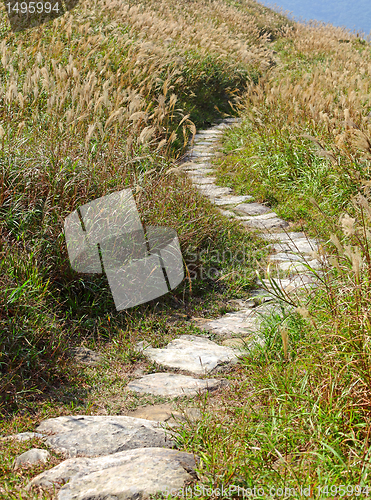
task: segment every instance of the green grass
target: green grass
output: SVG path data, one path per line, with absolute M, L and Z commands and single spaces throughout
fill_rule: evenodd
M 243 123 L 227 132 L 222 145 L 224 155 L 218 162 L 218 182 L 271 205 L 278 214 L 292 222 L 292 229 L 304 228 L 322 237 L 331 256 L 316 292 L 303 295 L 291 308 L 278 300 L 278 309 L 262 319 L 261 334 L 265 341 L 223 374 L 230 386 L 215 394 L 199 396 L 190 401 L 202 409 L 202 421 L 184 423 L 178 434 L 179 447 L 200 456 L 199 483 L 206 487 L 264 488 L 255 498 L 308 498 L 299 488 L 309 488 L 311 498 L 338 498 L 330 487 L 345 485 L 348 498 L 366 498 L 370 461 L 370 283 L 371 279 L 369 169 L 367 138 L 367 68 L 361 65 L 368 56 L 367 46 L 354 41 L 338 51 L 338 32 L 300 28 L 253 2 L 191 2 L 191 9 L 170 0 L 160 7 L 151 0 L 145 0 L 139 10 L 131 12 L 138 22 L 133 28 L 130 16 L 121 12 L 75 9 L 70 29 L 62 23 L 57 30 L 49 26 L 26 35 L 1 30 L 8 50 L 0 69 L 0 78 L 6 86 L 15 71 L 20 92 L 29 70 L 42 65 L 53 75 L 53 59 L 66 68 L 72 55 L 83 83 L 89 71 L 98 71 L 97 112 L 80 95 L 73 102 L 71 90 L 77 88 L 76 75 L 66 80 L 65 100 L 57 114 L 47 107 L 51 92 L 42 80 L 23 94 L 27 106 L 2 101 L 0 219 L 0 417 L 2 435 L 31 430 L 43 419 L 66 414 L 124 414 L 140 406 L 166 402 L 166 398 L 132 395 L 124 389 L 140 369 L 144 374 L 165 369 L 147 361 L 134 347 L 141 340 L 160 348 L 181 334 L 206 334 L 191 322 L 192 317 L 214 318 L 232 310 L 230 299 L 247 297 L 256 280 L 255 271 L 267 254 L 260 240 L 223 216 L 189 184 L 171 157 L 181 157 L 190 132 L 226 113 L 242 113 Z M 65 216 L 88 200 L 131 187 L 144 224 L 172 227 L 178 234 L 188 277 L 168 295 L 122 312 L 116 312 L 106 277 L 77 274 L 69 266 L 62 229 Z M 29 479 L 63 459 L 55 453 L 47 466 L 26 467 L 17 472 L 12 469 L 13 458 L 32 446 L 45 446 L 37 440 L 25 443 L 0 441 L 0 499 L 50 499 L 49 493 L 23 490 Z M 70 356 L 70 349 L 81 344 L 98 351 L 102 358 L 96 367 L 79 366 Z M 98 100 L 107 81 L 111 82 L 110 96 L 116 92 L 117 104 L 99 108 Z M 128 97 L 128 115 L 106 127 L 108 116 Z M 205 26 L 205 40 L 182 37 L 189 26 Z M 243 54 L 244 43 L 256 46 L 255 61 Z M 146 125 L 156 129 L 148 142 L 139 139 Z M 79 125 L 68 125 L 69 109 L 80 118 Z M 86 139 L 87 130 L 94 122 L 100 131 Z M 355 220 L 339 221 L 339 215 L 346 210 Z M 331 232 L 338 236 L 335 247 L 329 244 Z M 362 192 L 365 198 L 352 201 L 352 196 Z M 144 94 L 139 105 L 134 93 Z M 193 498 L 211 498 L 206 492 Z M 219 38 L 225 41 L 226 47 L 218 47 Z M 326 484 L 330 494 L 319 492 Z M 364 490 L 350 492 L 350 485 Z M 89 58 L 83 58 L 89 43 Z
M 287 131 L 265 131 L 265 124 L 269 123 L 269 113 L 259 119 L 264 120 L 259 127 L 247 118 L 240 127 L 235 127 L 230 131 L 224 144 L 224 158 L 220 160 L 217 178 L 221 184 L 231 187 L 239 194 L 251 194 L 258 201 L 267 202 L 279 215 L 287 220 L 294 222 L 322 235 L 328 235 L 332 223 L 342 211 L 352 211 L 351 197 L 358 193 L 358 186 L 349 181 L 350 171 L 336 169 L 329 160 L 317 157 L 312 142 L 298 136 L 294 137 Z M 368 165 L 359 164 L 353 167 L 366 176 L 368 172 Z

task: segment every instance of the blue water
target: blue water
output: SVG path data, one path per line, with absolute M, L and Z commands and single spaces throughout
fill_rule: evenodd
M 371 0 L 275 0 L 276 4 L 274 7 L 274 1 L 270 0 L 257 0 L 261 3 L 276 10 L 280 7 L 291 12 L 290 17 L 296 20 L 303 20 L 308 21 L 312 19 L 320 21 L 328 22 L 336 26 L 346 27 L 347 29 L 369 35 L 371 31 Z

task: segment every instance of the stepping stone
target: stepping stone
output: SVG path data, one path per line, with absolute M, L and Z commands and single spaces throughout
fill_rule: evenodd
M 278 264 L 278 269 L 283 271 L 296 272 L 307 272 L 309 271 L 307 266 L 310 266 L 312 269 L 317 270 L 321 268 L 321 263 L 316 259 L 312 259 L 314 260 L 308 261 L 305 266 L 303 263 L 297 262 L 282 262 Z
M 197 179 L 195 178 L 192 179 L 194 184 L 197 185 L 211 185 L 215 186 L 214 181 L 217 179 L 214 177 L 209 177 L 211 178 L 203 177 L 198 177 Z
M 203 144 L 199 142 L 194 144 L 192 148 L 190 150 L 191 154 L 193 152 L 208 152 L 212 153 L 215 146 L 215 142 L 213 141 L 209 141 L 211 142 L 205 143 Z
M 237 216 L 238 220 L 245 221 L 256 220 L 263 221 L 271 219 L 274 219 L 278 217 L 276 213 L 271 211 L 270 212 L 259 215 L 253 216 Z
M 202 177 L 210 173 L 215 173 L 214 169 L 208 168 L 201 168 L 203 169 L 199 169 L 185 170 L 188 176 L 192 177 L 193 176 L 200 176 Z
M 221 188 L 218 186 L 213 182 L 212 182 L 203 186 L 203 185 L 198 186 L 198 189 L 203 190 L 207 190 L 211 189 L 213 190 Z
M 236 217 L 234 213 L 230 211 L 221 209 L 219 209 L 219 212 L 226 217 L 230 218 L 234 218 Z
M 82 457 L 69 459 L 35 477 L 27 486 L 28 490 L 32 485 L 50 489 L 59 487 L 64 484 L 57 494 L 57 500 L 92 500 L 113 499 L 130 500 L 147 499 L 159 492 L 166 492 L 170 495 L 171 490 L 180 490 L 197 478 L 195 470 L 196 466 L 196 460 L 192 454 L 168 449 L 153 447 L 125 451 L 97 458 L 86 458 Z
M 266 289 L 260 288 L 256 288 L 250 292 L 250 296 L 253 301 L 255 302 L 256 306 L 261 306 L 262 304 L 266 304 L 267 302 L 271 302 L 273 299 L 270 293 L 265 290 Z
M 213 141 L 212 139 L 207 141 L 203 139 L 203 140 L 194 142 L 195 146 L 213 146 L 215 143 L 214 139 Z
M 307 289 L 312 286 L 316 286 L 313 275 L 305 274 L 299 274 L 294 277 L 288 278 L 275 278 L 275 282 L 279 285 L 281 289 L 288 293 L 291 292 L 297 292 L 304 289 Z M 273 290 L 270 283 L 268 279 L 263 279 L 262 281 L 268 289 Z
M 152 361 L 167 367 L 184 370 L 196 374 L 205 374 L 209 373 L 222 365 L 227 365 L 237 362 L 240 352 L 227 347 L 221 346 L 206 338 L 193 335 L 184 335 L 173 340 L 164 348 L 157 348 L 147 347 L 142 351 L 144 355 Z
M 224 119 L 224 121 L 234 123 L 242 123 L 242 118 L 238 116 L 236 117 L 228 117 Z
M 253 298 L 245 300 L 243 299 L 234 299 L 228 300 L 227 305 L 229 305 L 239 310 L 244 309 L 251 309 L 255 308 L 256 304 L 256 302 Z
M 272 214 L 265 214 L 247 219 L 248 218 L 243 218 L 241 221 L 244 226 L 254 229 L 272 229 L 281 227 L 285 227 L 289 226 L 288 222 L 284 221 L 284 220 L 271 215 L 276 215 L 273 211 Z M 270 217 L 265 217 L 265 215 L 269 215 Z
M 215 137 L 215 139 L 218 139 L 220 136 L 222 132 L 218 129 L 217 128 L 213 128 L 211 129 L 200 131 L 195 135 L 194 140 L 195 140 L 207 137 Z
M 288 232 L 286 233 L 261 234 L 261 238 L 269 241 L 280 242 L 280 243 L 287 242 L 291 242 L 292 240 L 303 239 L 301 238 L 306 238 L 305 234 L 302 232 Z
M 230 127 L 231 124 L 235 122 L 231 122 L 229 123 L 221 123 L 215 126 L 214 129 L 218 129 L 216 130 L 222 129 L 222 130 Z
M 183 413 L 173 407 L 173 405 L 169 404 L 159 404 L 157 405 L 150 405 L 142 407 L 130 412 L 128 416 L 145 419 L 166 422 L 176 423 L 180 421 L 186 421 L 188 417 L 192 421 L 200 420 L 201 414 L 200 409 L 191 407 L 184 408 Z
M 220 196 L 224 194 L 228 194 L 232 191 L 231 188 L 227 187 L 219 187 L 215 186 L 215 187 L 204 186 L 198 188 L 205 196 L 212 197 L 216 197 Z
M 207 163 L 201 163 L 193 161 L 188 161 L 186 162 L 185 162 L 181 165 L 184 170 L 186 171 L 190 170 L 196 170 L 194 169 L 200 170 L 206 168 L 208 168 L 210 165 Z
M 228 195 L 230 196 L 224 196 L 215 200 L 215 204 L 220 206 L 227 205 L 232 205 L 241 203 L 245 201 L 253 199 L 253 197 L 248 195 L 240 196 Z
M 307 254 L 311 254 L 313 252 L 318 250 L 318 244 L 315 240 L 311 239 L 304 238 L 300 238 L 295 240 L 292 242 L 288 241 L 281 243 L 277 243 L 270 245 L 270 248 L 278 252 L 290 252 Z
M 194 150 L 190 153 L 190 157 L 197 157 L 195 158 L 202 157 L 207 157 L 209 158 L 213 156 L 213 154 L 214 153 Z
M 168 436 L 160 423 L 126 416 L 62 416 L 43 421 L 36 429 L 39 433 L 49 434 L 45 440 L 46 444 L 56 451 L 60 452 L 69 457 L 80 456 L 90 456 L 105 455 L 135 448 L 154 447 L 173 447 L 174 443 Z
M 238 335 L 250 335 L 258 332 L 260 325 L 260 319 L 254 310 L 249 309 L 245 311 L 240 311 L 233 313 L 228 313 L 217 319 L 203 322 L 197 326 L 205 330 L 217 335 L 222 338 Z
M 198 169 L 193 168 L 189 170 L 188 169 L 186 170 L 185 171 L 189 177 L 206 177 L 208 174 L 213 173 L 215 174 L 215 171 L 211 168 L 203 167 L 201 168 L 196 168 Z
M 303 262 L 303 257 L 299 255 L 289 252 L 278 252 L 280 253 L 270 255 L 269 257 L 269 261 L 276 262 Z
M 161 396 L 175 397 L 182 396 L 191 396 L 196 395 L 200 392 L 211 391 L 215 390 L 226 384 L 226 381 L 219 379 L 198 379 L 188 376 L 171 373 L 153 373 L 131 382 L 127 386 L 128 390 L 140 393 L 146 393 Z
M 14 440 L 21 441 L 25 441 L 36 438 L 43 438 L 43 436 L 41 433 L 29 432 L 23 432 L 13 435 L 11 435 L 0 438 L 0 441 L 5 441 Z
M 235 209 L 236 210 L 245 214 L 253 216 L 258 215 L 262 215 L 273 211 L 270 208 L 263 205 L 259 203 L 243 203 L 236 206 Z
M 14 464 L 14 469 L 17 469 L 23 465 L 27 464 L 35 464 L 39 462 L 46 463 L 49 459 L 51 455 L 47 450 L 43 449 L 32 448 L 26 452 L 20 455 L 15 459 Z

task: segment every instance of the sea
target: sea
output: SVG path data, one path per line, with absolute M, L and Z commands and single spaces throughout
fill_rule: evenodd
M 258 0 L 258 2 L 272 8 L 276 11 L 289 11 L 288 17 L 295 20 L 302 21 L 306 21 L 315 20 L 333 24 L 335 26 L 344 27 L 353 33 L 357 33 L 360 37 L 371 40 L 371 0 L 278 0 L 276 4 L 269 0 Z

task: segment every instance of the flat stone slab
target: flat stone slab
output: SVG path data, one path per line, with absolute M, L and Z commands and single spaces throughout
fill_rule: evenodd
M 187 172 L 187 176 L 193 180 L 194 182 L 199 181 L 203 179 L 207 180 L 211 182 L 215 182 L 216 181 L 216 177 L 212 176 L 209 176 L 208 174 L 201 170 L 194 170 L 196 171 L 191 171 Z
M 188 155 L 192 158 L 201 158 L 205 157 L 209 158 L 209 157 L 213 156 L 213 153 L 211 152 L 201 151 L 197 150 L 194 150 Z
M 274 278 L 279 287 L 287 293 L 292 292 L 297 292 L 304 289 L 308 289 L 312 286 L 316 286 L 315 280 L 313 275 L 306 274 L 302 273 L 290 278 Z M 268 279 L 263 279 L 262 281 L 268 289 L 272 289 L 271 285 Z
M 280 252 L 278 253 L 269 255 L 269 261 L 276 262 L 303 262 L 304 260 L 302 256 L 289 252 Z
M 210 171 L 214 171 L 214 170 L 210 168 L 210 164 L 206 163 L 202 163 L 193 161 L 187 161 L 189 162 L 184 162 L 181 166 L 184 171 L 190 171 L 197 170 L 204 171 L 204 169 L 210 169 Z
M 220 213 L 226 217 L 230 218 L 234 218 L 236 217 L 234 213 L 228 210 L 219 209 Z
M 44 463 L 48 461 L 50 457 L 50 453 L 44 449 L 33 448 L 20 455 L 15 459 L 14 464 L 14 468 L 17 469 L 23 465 L 28 464 L 34 464 L 39 462 Z
M 205 138 L 200 138 L 198 141 L 198 139 L 194 141 L 195 148 L 196 147 L 202 146 L 206 146 L 208 147 L 213 146 L 215 142 L 212 138 L 208 140 L 205 140 Z
M 39 486 L 47 488 L 59 487 L 64 484 L 57 494 L 57 500 L 130 500 L 149 499 L 151 495 L 173 489 L 179 490 L 197 478 L 195 470 L 196 466 L 196 460 L 192 454 L 178 451 L 153 447 L 125 451 L 98 458 L 80 458 L 68 459 L 51 469 L 42 473 L 36 477 L 27 485 L 27 490 L 32 486 Z
M 39 433 L 49 434 L 45 440 L 46 444 L 55 450 L 69 457 L 106 455 L 129 449 L 151 447 L 173 447 L 174 443 L 163 428 L 161 428 L 161 423 L 125 416 L 62 416 L 43 421 L 36 429 Z
M 239 310 L 243 309 L 244 310 L 249 309 L 253 309 L 257 305 L 256 302 L 253 297 L 249 299 L 232 299 L 228 300 L 227 304 Z
M 242 195 L 240 196 L 230 195 L 228 196 L 224 196 L 215 200 L 215 204 L 220 206 L 227 205 L 234 205 L 253 199 L 253 197 L 249 195 Z
M 214 181 L 217 179 L 214 177 L 192 177 L 192 180 L 195 185 L 211 185 L 215 186 Z
M 184 335 L 173 340 L 164 348 L 155 348 L 147 347 L 142 351 L 144 355 L 152 361 L 161 365 L 190 372 L 196 374 L 205 374 L 209 373 L 222 365 L 226 365 L 237 362 L 240 352 L 224 346 L 221 346 L 206 338 L 193 335 Z
M 252 216 L 237 216 L 238 220 L 244 221 L 248 221 L 252 220 L 253 222 L 254 220 L 263 221 L 278 218 L 277 214 L 275 212 L 271 211 L 260 215 Z
M 241 123 L 242 121 L 243 120 L 239 117 L 226 117 L 228 118 L 224 118 L 223 121 L 224 122 L 229 124 L 234 123 Z
M 306 238 L 305 234 L 302 232 L 286 232 L 288 233 L 280 232 L 282 233 L 265 234 L 267 233 L 261 234 L 261 238 L 266 240 L 268 241 L 281 242 L 279 243 L 287 242 L 291 242 L 292 240 L 303 239 L 301 238 Z
M 191 178 L 194 177 L 203 177 L 207 174 L 209 173 L 213 173 L 214 171 L 213 169 L 204 167 L 206 168 L 198 169 L 192 169 L 186 170 L 187 175 Z
M 197 379 L 192 377 L 179 374 L 169 373 L 153 373 L 142 377 L 131 382 L 127 386 L 128 390 L 140 393 L 146 393 L 161 396 L 167 396 L 172 397 L 196 395 L 200 392 L 211 391 L 215 390 L 226 384 L 226 381 L 219 379 Z
M 14 440 L 21 441 L 25 441 L 36 438 L 43 438 L 43 436 L 41 433 L 29 432 L 23 432 L 16 434 L 7 436 L 0 438 L 0 441 L 5 441 Z
M 215 142 L 212 140 L 211 140 L 208 142 L 203 144 L 200 142 L 195 142 L 192 149 L 191 148 L 190 152 L 208 152 L 212 153 L 213 151 L 214 146 Z
M 198 408 L 188 407 L 181 412 L 173 407 L 174 406 L 166 402 L 165 404 L 150 405 L 136 409 L 128 414 L 132 417 L 164 422 L 175 423 L 189 419 L 193 421 L 199 420 L 201 417 L 201 413 Z
M 214 128 L 209 129 L 200 131 L 195 135 L 194 139 L 195 141 L 202 138 L 209 137 L 213 137 L 218 138 L 221 134 L 222 132 L 214 127 Z
M 216 187 L 205 185 L 207 186 L 199 186 L 198 188 L 205 196 L 212 197 L 218 197 L 224 194 L 228 194 L 232 191 L 231 188 L 227 187 Z
M 267 230 L 271 229 L 288 227 L 289 226 L 288 222 L 284 221 L 284 220 L 274 216 L 277 214 L 272 213 L 266 214 L 249 218 L 243 218 L 241 221 L 244 226 L 254 229 L 263 229 Z M 269 215 L 272 217 L 266 217 L 263 215 Z
M 268 207 L 259 203 L 243 203 L 236 206 L 235 209 L 236 210 L 242 213 L 253 216 L 258 215 L 260 215 L 271 212 L 273 211 Z
M 305 264 L 301 262 L 280 262 L 278 265 L 278 269 L 284 271 L 294 273 L 308 272 L 309 270 L 307 266 L 310 266 L 312 269 L 317 270 L 321 268 L 321 264 L 317 259 L 313 259 L 305 263 Z
M 239 335 L 250 335 L 258 332 L 260 325 L 260 319 L 255 310 L 248 309 L 232 313 L 228 313 L 215 320 L 204 321 L 198 324 L 199 327 L 212 333 L 218 335 L 218 337 L 224 338 Z
M 289 241 L 271 244 L 269 247 L 278 252 L 288 252 L 308 254 L 312 254 L 313 252 L 318 250 L 318 243 L 313 239 L 302 238 L 298 238 L 293 241 Z

